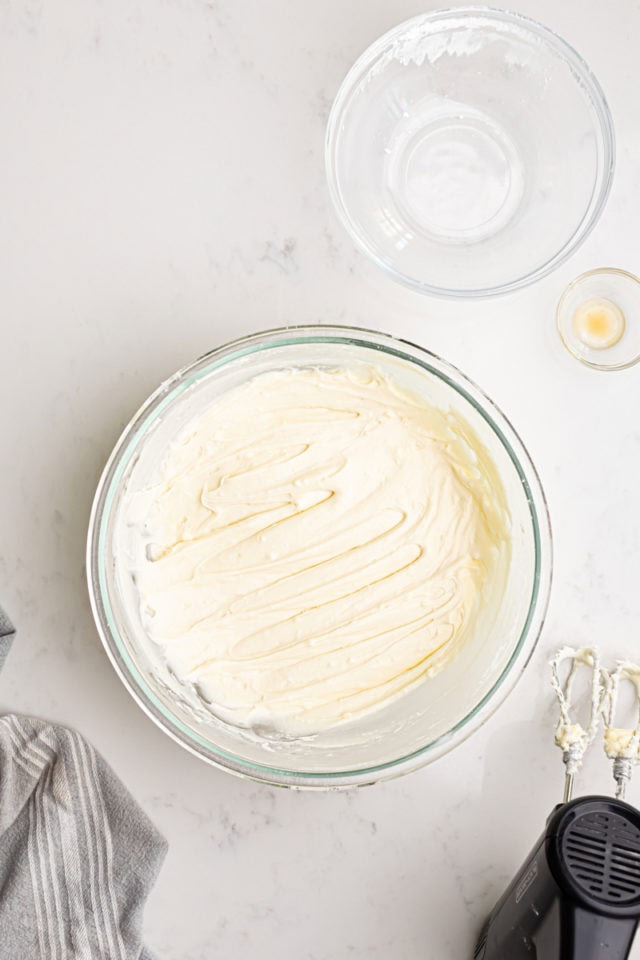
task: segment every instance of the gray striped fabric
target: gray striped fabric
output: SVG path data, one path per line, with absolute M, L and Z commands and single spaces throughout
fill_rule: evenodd
M 163 839 L 101 757 L 77 732 L 39 720 L 10 714 L 0 717 L 0 960 L 151 960 L 143 947 L 141 933 L 143 907 L 167 849 Z M 0 635 L 4 621 L 0 613 Z

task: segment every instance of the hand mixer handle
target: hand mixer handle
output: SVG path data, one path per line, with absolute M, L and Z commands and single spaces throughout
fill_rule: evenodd
M 640 811 L 621 801 L 607 797 L 589 796 L 559 805 L 550 816 L 545 830 L 522 867 L 494 908 L 476 945 L 474 960 L 627 960 L 640 915 Z
M 561 918 L 561 947 L 559 960 L 627 960 L 630 952 L 638 920 L 630 918 L 622 919 L 602 916 L 572 905 L 566 907 Z M 548 955 L 539 951 L 537 956 L 542 960 Z M 555 953 L 550 953 L 548 957 L 554 957 Z

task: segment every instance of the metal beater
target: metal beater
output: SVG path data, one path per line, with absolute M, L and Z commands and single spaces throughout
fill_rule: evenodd
M 602 721 L 604 725 L 603 745 L 606 755 L 613 763 L 613 776 L 616 783 L 616 798 L 623 799 L 635 765 L 640 758 L 640 666 L 627 660 L 619 661 L 611 672 L 602 665 L 597 648 L 573 648 L 566 646 L 559 650 L 551 662 L 551 682 L 558 700 L 560 716 L 555 735 L 555 743 L 562 750 L 565 767 L 565 781 L 564 802 L 571 800 L 575 775 L 581 767 L 586 751 L 594 740 Z M 575 720 L 572 696 L 576 675 L 582 667 L 590 672 L 590 705 L 588 723 L 584 726 Z M 624 727 L 616 725 L 616 714 L 619 707 L 620 692 L 622 684 L 630 684 L 634 700 L 634 727 Z M 564 684 L 560 679 L 561 667 L 566 663 L 570 664 Z

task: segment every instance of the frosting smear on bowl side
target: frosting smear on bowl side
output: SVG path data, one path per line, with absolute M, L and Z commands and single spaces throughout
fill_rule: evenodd
M 481 606 L 499 603 L 509 563 L 509 519 L 499 478 L 490 457 L 464 419 L 398 387 L 378 369 L 301 368 L 260 375 L 226 394 L 188 426 L 169 448 L 155 484 L 136 497 L 134 571 L 145 629 L 178 680 L 193 686 L 212 712 L 228 722 L 288 736 L 310 735 L 379 707 L 443 668 L 472 633 Z

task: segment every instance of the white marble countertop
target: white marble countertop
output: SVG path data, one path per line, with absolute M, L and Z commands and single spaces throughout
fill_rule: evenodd
M 595 232 L 571 262 L 530 290 L 479 305 L 432 301 L 393 285 L 354 250 L 331 209 L 323 177 L 323 134 L 330 103 L 351 61 L 380 33 L 405 18 L 437 4 L 430 0 L 325 0 L 321 3 L 245 0 L 6 0 L 0 4 L 0 267 L 2 494 L 0 498 L 0 600 L 20 630 L 0 683 L 0 707 L 53 718 L 78 727 L 105 756 L 171 842 L 169 854 L 147 908 L 147 938 L 163 960 L 280 960 L 282 956 L 311 960 L 459 960 L 470 955 L 479 924 L 531 845 L 561 790 L 561 758 L 551 743 L 551 703 L 545 663 L 560 642 L 599 642 L 612 657 L 638 649 L 640 547 L 640 368 L 610 375 L 587 371 L 565 353 L 554 331 L 553 306 L 565 283 L 584 268 L 605 264 L 640 269 L 636 224 L 640 218 L 640 114 L 637 107 L 640 6 L 631 0 L 519 0 L 516 8 L 549 23 L 589 60 L 607 93 L 618 131 L 618 164 L 611 200 Z M 83 549 L 92 495 L 104 461 L 128 417 L 158 382 L 187 361 L 230 338 L 265 327 L 318 321 L 366 325 L 418 341 L 458 365 L 484 388 L 514 422 L 536 462 L 549 498 L 555 541 L 555 578 L 547 623 L 536 654 L 516 692 L 480 732 L 440 762 L 401 780 L 354 792 L 301 794 L 260 786 L 217 772 L 180 749 L 143 715 L 121 685 L 101 648 L 88 606 Z M 605 759 L 594 757 L 581 783 L 585 790 L 610 789 Z M 640 772 L 629 798 L 640 803 Z

